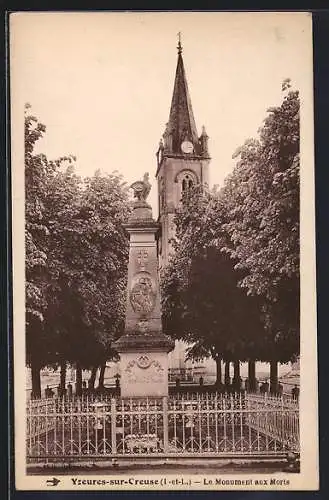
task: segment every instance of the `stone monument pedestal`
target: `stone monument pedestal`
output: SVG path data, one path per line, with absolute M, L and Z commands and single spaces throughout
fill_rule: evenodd
M 143 347 L 138 349 L 132 345 L 118 346 L 116 348 L 120 353 L 121 378 L 120 383 L 122 397 L 160 397 L 168 395 L 168 347 L 163 346 L 163 350 L 161 350 L 161 345 L 153 346 L 147 344 L 143 338 Z M 122 338 L 122 341 L 127 341 L 127 338 Z
M 125 333 L 113 346 L 120 355 L 121 378 L 120 383 L 122 397 L 145 397 L 150 396 L 159 397 L 168 395 L 168 352 L 174 348 L 174 341 L 162 333 L 160 297 L 156 240 L 155 236 L 159 228 L 158 224 L 153 220 L 151 208 L 146 202 L 146 198 L 149 192 L 148 174 L 145 174 L 143 181 L 137 181 L 131 186 L 134 190 L 137 199 L 134 203 L 132 215 L 125 227 L 130 236 L 130 242 L 126 306 Z

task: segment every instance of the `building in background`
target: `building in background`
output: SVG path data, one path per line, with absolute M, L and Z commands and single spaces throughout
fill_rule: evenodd
M 208 184 L 208 174 L 210 159 L 208 148 L 208 137 L 204 126 L 200 136 L 198 135 L 188 88 L 182 53 L 182 46 L 179 38 L 178 48 L 178 56 L 174 86 L 168 122 L 166 127 L 157 152 L 157 168 L 156 175 L 158 194 L 160 233 L 158 240 L 158 256 L 160 269 L 167 265 L 172 248 L 171 241 L 175 234 L 174 217 L 184 192 L 198 184 L 204 185 Z M 186 381 L 190 381 L 197 376 L 203 375 L 205 370 L 204 364 L 196 366 L 191 362 L 185 362 L 186 343 L 177 340 L 173 352 L 169 354 L 170 372 L 172 378 L 179 378 Z
M 158 251 L 160 268 L 167 264 L 171 248 L 170 241 L 175 234 L 174 219 L 176 210 L 180 203 L 183 192 L 198 184 L 208 184 L 208 174 L 210 159 L 208 148 L 208 137 L 203 126 L 200 138 L 198 135 L 193 113 L 183 61 L 181 42 L 178 46 L 178 58 L 172 99 L 168 122 L 157 152 L 157 167 L 156 176 L 158 189 L 159 207 L 159 220 L 161 228 L 158 244 Z

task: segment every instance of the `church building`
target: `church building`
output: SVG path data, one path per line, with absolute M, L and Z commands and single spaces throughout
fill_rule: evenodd
M 208 149 L 208 137 L 203 126 L 200 138 L 198 135 L 191 102 L 182 55 L 182 48 L 180 40 L 178 46 L 178 58 L 173 93 L 168 121 L 157 152 L 157 169 L 156 173 L 159 201 L 159 221 L 161 225 L 161 230 L 159 240 L 159 265 L 163 268 L 168 262 L 168 258 L 171 250 L 170 241 L 175 231 L 173 219 L 184 191 L 197 184 L 208 184 L 208 172 L 210 159 Z
M 178 48 L 178 55 L 174 86 L 168 122 L 156 154 L 157 158 L 157 164 L 156 177 L 158 189 L 158 195 L 160 231 L 158 241 L 158 256 L 160 269 L 167 265 L 169 256 L 172 251 L 171 241 L 175 233 L 174 216 L 182 197 L 183 192 L 198 184 L 208 184 L 208 175 L 210 159 L 208 148 L 208 137 L 204 126 L 200 137 L 198 134 L 189 93 L 182 53 L 182 45 L 179 37 Z M 169 354 L 170 367 L 173 378 L 178 375 L 184 378 L 193 371 L 198 371 L 191 363 L 185 362 L 185 356 L 186 344 L 180 341 L 176 341 L 174 351 Z M 194 379 L 204 371 L 204 366 L 199 366 L 199 373 L 194 373 Z

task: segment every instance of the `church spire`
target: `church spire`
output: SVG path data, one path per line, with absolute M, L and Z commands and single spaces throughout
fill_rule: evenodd
M 182 154 L 181 145 L 185 141 L 193 144 L 194 154 L 200 154 L 200 146 L 189 93 L 183 60 L 182 53 L 181 32 L 178 35 L 178 56 L 175 79 L 169 119 L 164 136 L 165 142 L 165 148 L 169 154 Z

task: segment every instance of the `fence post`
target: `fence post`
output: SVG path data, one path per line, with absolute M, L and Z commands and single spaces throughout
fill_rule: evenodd
M 164 453 L 168 453 L 169 449 L 168 442 L 169 444 L 168 427 L 168 396 L 164 396 L 163 399 L 163 447 Z
M 116 399 L 112 397 L 111 400 L 111 442 L 112 454 L 116 454 L 117 451 L 116 446 Z

